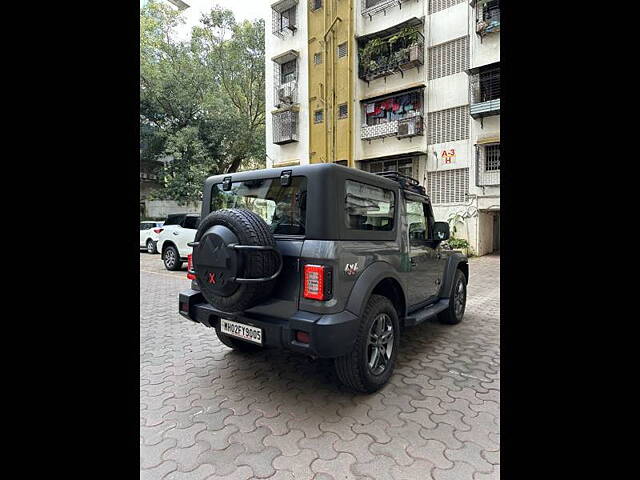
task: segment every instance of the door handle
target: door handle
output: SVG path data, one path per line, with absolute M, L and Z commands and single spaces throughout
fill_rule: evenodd
M 437 253 L 436 255 L 436 259 L 440 260 L 442 258 L 442 254 L 441 253 Z
M 413 258 L 411 259 L 410 260 L 410 265 L 414 267 L 418 265 L 417 264 L 416 262 Z
M 179 232 L 174 231 L 173 234 L 174 235 L 179 235 Z

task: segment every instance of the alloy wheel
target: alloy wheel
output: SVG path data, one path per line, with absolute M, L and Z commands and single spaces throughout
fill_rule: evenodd
M 459 279 L 455 289 L 454 298 L 454 307 L 456 318 L 460 319 L 464 311 L 465 305 L 466 295 L 464 281 L 461 279 Z
M 165 253 L 165 265 L 170 268 L 172 268 L 175 264 L 176 259 L 174 251 L 172 249 L 168 249 Z
M 367 345 L 367 359 L 368 367 L 373 375 L 380 375 L 386 370 L 390 362 L 393 348 L 394 338 L 393 324 L 389 315 L 385 313 L 380 313 L 374 320 L 370 328 Z

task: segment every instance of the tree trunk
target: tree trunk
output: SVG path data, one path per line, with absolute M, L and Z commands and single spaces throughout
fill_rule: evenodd
M 234 158 L 227 169 L 225 173 L 233 173 L 237 171 L 240 166 L 241 162 L 243 159 L 243 157 L 234 157 Z

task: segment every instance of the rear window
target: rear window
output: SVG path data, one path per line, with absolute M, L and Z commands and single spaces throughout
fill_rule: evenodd
M 212 193 L 211 211 L 230 208 L 239 208 L 251 210 L 261 216 L 269 226 L 273 234 L 290 235 L 304 235 L 306 222 L 306 204 L 307 182 L 305 177 L 298 176 L 291 178 L 291 185 L 282 187 L 280 178 L 251 180 L 243 182 L 233 182 L 229 191 L 224 191 L 221 184 L 214 185 Z
M 394 194 L 392 191 L 354 181 L 348 180 L 345 182 L 346 190 L 345 202 L 346 222 L 348 227 L 353 230 L 384 231 L 389 231 L 393 230 L 394 222 Z
M 199 221 L 199 217 L 193 216 L 187 216 L 185 220 L 183 226 L 183 228 L 192 229 L 197 229 L 198 227 Z
M 164 223 L 165 226 L 175 225 L 179 225 L 182 221 L 184 217 L 184 215 L 169 215 Z

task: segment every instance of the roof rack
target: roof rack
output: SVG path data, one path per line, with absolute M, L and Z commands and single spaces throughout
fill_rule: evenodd
M 418 180 L 408 176 L 395 171 L 383 171 L 375 174 L 391 180 L 395 181 L 400 184 L 402 188 L 415 193 L 426 196 L 426 192 L 423 186 L 420 185 Z

